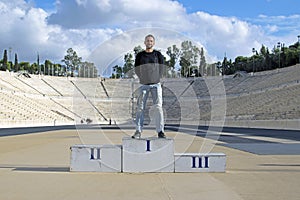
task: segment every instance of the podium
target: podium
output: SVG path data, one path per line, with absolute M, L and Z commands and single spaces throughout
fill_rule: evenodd
M 173 139 L 169 139 L 159 138 L 150 137 L 150 138 L 137 139 L 127 138 L 123 138 L 122 142 L 123 148 L 123 172 L 174 172 L 174 143 Z
M 174 154 L 174 140 L 170 138 L 158 138 L 154 137 L 137 139 L 133 139 L 129 137 L 124 137 L 122 140 L 122 145 L 75 145 L 71 147 L 71 154 L 70 171 L 85 172 L 125 172 L 129 173 L 160 172 L 225 172 L 226 168 L 226 155 L 222 153 L 178 153 Z

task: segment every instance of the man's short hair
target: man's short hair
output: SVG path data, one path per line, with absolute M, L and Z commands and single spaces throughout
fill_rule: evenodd
M 154 41 L 155 39 L 155 38 L 152 34 L 148 34 L 145 38 L 145 41 L 148 37 L 152 37 Z

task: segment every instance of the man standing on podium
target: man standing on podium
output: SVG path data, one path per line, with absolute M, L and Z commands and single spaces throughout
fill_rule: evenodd
M 155 43 L 155 39 L 153 35 L 150 34 L 145 37 L 144 43 L 146 48 L 144 51 L 138 53 L 135 59 L 135 72 L 139 78 L 141 85 L 138 90 L 137 106 L 136 121 L 136 131 L 132 137 L 137 139 L 141 138 L 141 134 L 143 129 L 144 115 L 146 104 L 147 99 L 150 92 L 153 100 L 153 105 L 155 109 L 155 118 L 156 130 L 159 138 L 165 138 L 164 129 L 164 119 L 162 105 L 162 87 L 160 81 L 160 79 L 163 73 L 164 65 L 164 58 L 162 54 L 158 51 L 153 49 Z

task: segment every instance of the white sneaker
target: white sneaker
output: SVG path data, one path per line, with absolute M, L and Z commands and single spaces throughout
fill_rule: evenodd
M 141 137 L 141 133 L 138 131 L 136 131 L 132 137 L 134 139 L 140 139 Z

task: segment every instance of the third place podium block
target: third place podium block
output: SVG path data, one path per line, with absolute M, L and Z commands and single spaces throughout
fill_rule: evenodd
M 148 138 L 136 139 L 126 137 L 122 139 L 123 153 L 123 172 L 174 172 L 174 143 L 173 139 L 164 139 L 152 137 Z
M 225 172 L 226 164 L 226 155 L 222 153 L 209 153 L 205 154 L 197 153 L 186 153 L 182 154 L 175 154 L 175 172 Z

